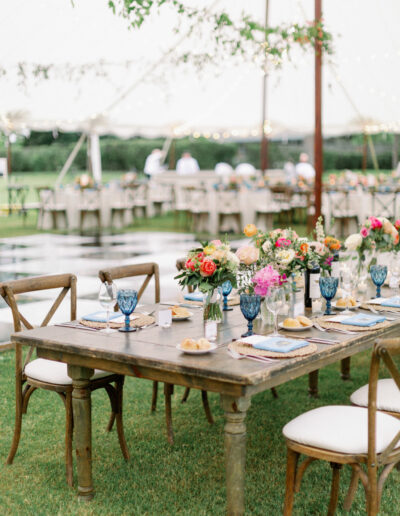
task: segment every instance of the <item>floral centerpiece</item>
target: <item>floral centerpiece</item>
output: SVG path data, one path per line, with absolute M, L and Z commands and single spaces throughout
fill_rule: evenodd
M 345 246 L 348 251 L 357 251 L 359 258 L 359 270 L 365 262 L 367 253 L 371 253 L 372 258 L 367 268 L 377 261 L 374 255 L 375 251 L 389 252 L 395 248 L 399 242 L 399 234 L 398 230 L 387 218 L 370 216 L 364 223 L 359 233 L 352 234 L 345 240 Z
M 204 310 L 204 319 L 219 320 L 223 319 L 219 304 L 216 299 L 217 289 L 226 281 L 230 281 L 233 287 L 236 287 L 236 271 L 240 260 L 232 253 L 228 243 L 223 243 L 219 240 L 214 240 L 210 242 L 203 242 L 200 247 L 191 250 L 188 254 L 184 270 L 174 278 L 179 280 L 182 289 L 187 286 L 198 290 L 206 295 Z
M 310 242 L 309 241 L 310 251 L 306 256 L 306 267 L 310 269 L 316 264 L 318 264 L 321 270 L 325 270 L 331 273 L 332 267 L 332 262 L 334 257 L 334 253 L 340 250 L 341 245 L 339 240 L 331 236 L 325 236 L 322 219 L 321 215 L 317 220 L 314 232 L 315 234 L 315 240 Z

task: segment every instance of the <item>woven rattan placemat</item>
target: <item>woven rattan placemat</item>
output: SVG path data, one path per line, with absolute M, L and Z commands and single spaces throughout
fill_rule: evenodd
M 238 296 L 236 296 L 231 299 L 228 299 L 228 306 L 236 306 L 240 304 L 240 297 Z M 188 305 L 199 306 L 203 306 L 203 302 L 199 301 L 196 301 L 184 300 L 180 302 Z
M 381 311 L 384 312 L 392 312 L 397 313 L 395 312 L 400 312 L 400 308 L 392 307 L 386 307 L 379 305 L 366 303 L 361 305 L 361 308 L 368 310 L 371 310 L 371 307 L 375 310 L 379 312 Z
M 316 322 L 320 324 L 324 328 L 330 329 L 345 330 L 361 332 L 370 331 L 386 328 L 390 325 L 390 322 L 386 321 L 376 324 L 373 326 L 365 327 L 346 324 L 332 322 L 328 322 L 327 319 L 329 319 L 333 316 L 327 316 L 316 319 Z
M 140 314 L 134 314 L 139 317 L 131 321 L 131 327 L 142 327 L 147 326 L 155 322 L 155 318 L 151 316 Z M 86 326 L 97 329 L 102 329 L 106 328 L 106 323 L 102 322 L 87 321 L 83 319 L 79 322 Z M 110 321 L 109 326 L 114 329 L 121 328 L 125 323 L 117 323 Z
M 275 352 L 266 350 L 257 349 L 252 346 L 248 344 L 243 343 L 239 341 L 235 341 L 228 344 L 228 349 L 232 349 L 238 353 L 271 358 L 292 358 L 306 356 L 311 354 L 317 351 L 317 344 L 312 343 L 302 348 L 297 349 L 290 352 L 284 353 Z

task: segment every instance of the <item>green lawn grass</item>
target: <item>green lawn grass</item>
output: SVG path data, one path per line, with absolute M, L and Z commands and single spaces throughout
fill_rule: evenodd
M 106 435 L 105 429 L 109 413 L 108 399 L 105 392 L 97 391 L 93 394 L 93 470 L 96 498 L 89 504 L 78 503 L 75 490 L 67 487 L 64 474 L 64 410 L 61 401 L 54 392 L 36 391 L 31 398 L 28 413 L 24 418 L 21 443 L 13 465 L 5 467 L 4 463 L 12 438 L 14 410 L 13 351 L 0 353 L 0 447 L 1 453 L 0 476 L 0 506 L 2 514 L 35 515 L 221 515 L 225 514 L 225 477 L 223 451 L 223 418 L 218 395 L 210 393 L 210 402 L 216 423 L 210 427 L 204 416 L 199 391 L 192 391 L 186 404 L 180 404 L 183 388 L 177 388 L 173 400 L 173 414 L 176 444 L 172 447 L 166 442 L 163 399 L 160 395 L 157 412 L 150 415 L 151 382 L 127 377 L 124 394 L 124 408 L 125 432 L 132 459 L 127 463 L 122 459 L 115 430 Z M 282 513 L 285 479 L 285 446 L 281 431 L 285 423 L 306 410 L 326 404 L 348 404 L 351 392 L 368 380 L 369 353 L 363 353 L 352 360 L 352 381 L 344 382 L 340 379 L 338 363 L 320 371 L 320 399 L 310 399 L 307 394 L 307 376 L 278 387 L 279 399 L 273 399 L 270 391 L 254 396 L 247 418 L 248 442 L 246 485 L 246 514 L 275 516 Z M 295 498 L 294 515 L 326 515 L 330 489 L 330 467 L 326 462 L 313 463 L 305 475 L 300 493 Z M 396 470 L 390 476 L 383 493 L 381 515 L 399 515 L 400 498 L 399 474 Z M 338 515 L 344 515 L 343 502 L 350 478 L 349 469 L 345 467 L 342 473 Z M 365 515 L 364 494 L 360 484 L 350 515 Z

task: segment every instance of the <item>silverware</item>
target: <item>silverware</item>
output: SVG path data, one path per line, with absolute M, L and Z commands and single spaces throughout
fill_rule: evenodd
M 237 352 L 229 348 L 227 348 L 228 353 L 232 356 L 232 358 L 239 360 L 247 358 L 248 359 L 260 362 L 266 362 L 271 363 L 269 362 L 273 362 L 277 359 L 272 359 L 265 357 L 256 356 L 250 355 L 244 355 Z
M 71 328 L 95 332 L 100 331 L 96 328 L 92 328 L 78 323 L 74 324 L 64 323 L 59 323 L 54 326 Z
M 370 305 L 369 304 L 368 310 L 375 314 L 382 315 L 382 311 L 379 311 L 374 308 Z M 384 315 L 385 318 L 389 321 L 394 321 L 400 318 L 398 317 L 392 317 Z
M 177 306 L 189 308 L 202 308 L 202 306 L 176 302 L 177 303 L 169 302 L 161 302 L 158 304 L 166 306 Z

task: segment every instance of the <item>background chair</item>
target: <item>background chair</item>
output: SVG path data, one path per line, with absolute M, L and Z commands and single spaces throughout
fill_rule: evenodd
M 63 400 L 66 411 L 66 468 L 67 484 L 73 486 L 72 455 L 73 419 L 72 406 L 72 382 L 67 373 L 67 364 L 39 358 L 31 361 L 34 347 L 30 347 L 23 363 L 22 345 L 17 344 L 15 348 L 16 364 L 15 382 L 16 390 L 16 406 L 15 427 L 12 445 L 6 463 L 11 465 L 17 451 L 21 434 L 22 417 L 27 411 L 28 403 L 32 394 L 36 389 L 40 388 L 57 392 Z M 13 318 L 15 332 L 22 331 L 23 325 L 27 329 L 34 328 L 21 313 L 17 305 L 16 296 L 29 292 L 61 288 L 62 289 L 41 324 L 42 328 L 48 324 L 66 296 L 70 291 L 70 320 L 76 320 L 76 277 L 70 273 L 50 276 L 43 276 L 0 283 L 0 294 L 11 309 Z M 106 430 L 110 431 L 116 418 L 119 442 L 124 458 L 128 461 L 129 455 L 123 431 L 122 416 L 122 396 L 124 377 L 96 369 L 90 383 L 91 391 L 104 387 L 111 401 L 112 413 Z
M 352 467 L 353 473 L 348 493 L 344 505 L 345 510 L 349 510 L 360 478 L 366 493 L 367 513 L 374 516 L 378 513 L 382 491 L 385 480 L 400 458 L 400 421 L 391 415 L 377 411 L 379 366 L 382 359 L 390 373 L 396 386 L 398 397 L 400 386 L 400 373 L 391 356 L 400 354 L 400 339 L 386 339 L 376 341 L 372 355 L 368 388 L 368 408 L 349 406 L 325 406 L 304 413 L 287 424 L 283 429 L 288 451 L 286 477 L 286 489 L 284 515 L 289 516 L 292 512 L 294 492 L 299 490 L 302 477 L 308 466 L 316 459 L 328 460 L 333 470 L 331 493 L 328 515 L 334 515 L 338 500 L 340 470 L 343 464 L 348 464 Z M 300 454 L 308 456 L 297 469 L 297 465 Z M 377 469 L 383 467 L 380 475 Z

